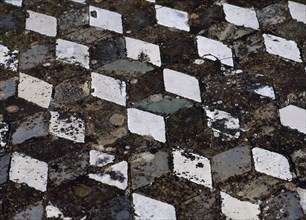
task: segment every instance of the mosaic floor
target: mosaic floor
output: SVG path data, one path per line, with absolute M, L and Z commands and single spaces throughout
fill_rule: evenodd
M 227 0 L 147 0 L 1 0 L 0 6 L 0 219 L 34 220 L 49 219 L 106 220 L 143 219 L 163 220 L 184 219 L 214 220 L 223 219 L 244 220 L 255 219 L 306 220 L 306 0 Z

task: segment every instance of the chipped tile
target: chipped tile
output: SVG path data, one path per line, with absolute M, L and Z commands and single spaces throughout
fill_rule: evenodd
M 0 152 L 2 152 L 2 149 L 5 149 L 7 145 L 8 141 L 9 129 L 9 125 L 5 122 L 0 122 L 0 150 L 1 148 Z
M 300 198 L 300 204 L 303 210 L 304 214 L 306 214 L 306 189 L 305 189 L 298 187 L 297 190 L 297 192 Z
M 63 138 L 74 141 L 75 142 L 84 143 L 85 139 L 85 125 L 83 120 L 79 118 L 73 117 L 75 116 L 62 114 L 52 111 L 50 112 L 51 116 L 49 128 L 49 132 L 54 135 Z
M 6 154 L 4 155 L 3 156 L 1 152 L 0 157 L 0 185 L 7 182 L 8 178 L 9 169 L 10 163 L 10 155 Z
M 14 133 L 12 135 L 12 144 L 18 144 L 23 143 L 23 142 L 32 138 L 37 137 L 46 136 L 48 133 L 48 127 L 46 122 L 45 121 L 45 116 L 43 112 L 38 112 L 40 113 L 36 113 L 33 115 L 29 116 L 23 120 L 24 121 L 18 123 L 18 127 Z
M 220 181 L 224 181 L 231 177 L 238 175 L 241 175 L 247 172 L 251 171 L 251 160 L 252 160 L 249 147 L 238 147 L 218 154 L 212 158 L 212 169 L 214 180 Z
M 19 51 L 15 50 L 13 51 L 9 49 L 9 48 L 5 46 L 0 44 L 0 67 L 2 66 L 5 68 L 16 72 L 18 67 L 18 60 L 17 58 Z
M 306 110 L 293 105 L 289 105 L 279 110 L 281 124 L 284 126 L 287 126 L 291 128 L 292 129 L 297 129 L 298 131 L 303 133 L 306 134 Z
M 225 3 L 223 4 L 223 8 L 225 15 L 225 19 L 229 22 L 239 26 L 250 27 L 248 28 L 258 29 L 259 27 L 258 21 L 256 15 L 256 13 L 254 9 L 245 8 L 229 4 Z
M 242 201 L 229 195 L 229 194 L 222 192 L 221 193 L 222 206 L 221 204 L 222 213 L 229 219 L 242 219 L 255 220 L 259 219 L 260 209 L 259 205 L 258 204 L 254 204 L 250 202 L 246 201 Z
M 48 171 L 48 167 L 47 163 L 38 160 L 17 152 L 14 152 L 12 155 L 10 170 L 9 177 L 10 180 L 19 183 L 25 183 L 29 186 L 41 191 L 45 192 L 47 188 Z
M 139 40 L 127 37 L 125 37 L 126 43 L 127 57 L 135 60 L 139 60 L 151 63 L 157 66 L 161 66 L 161 62 L 160 51 L 159 46 L 151 43 L 149 43 Z
M 226 136 L 230 138 L 239 138 L 240 134 L 240 128 L 239 119 L 235 118 L 229 113 L 222 111 L 216 109 L 212 111 L 206 108 L 204 108 L 206 115 L 208 118 L 207 122 L 207 126 L 213 129 L 214 132 L 218 133 L 222 133 Z
M 114 162 L 115 158 L 114 156 L 109 154 L 105 153 L 95 150 L 91 150 L 89 154 L 90 154 L 90 162 L 89 162 L 91 166 L 100 167 L 102 167 L 110 163 Z
M 166 137 L 165 122 L 163 117 L 158 115 L 143 111 L 134 108 L 130 108 L 126 111 L 128 111 L 128 127 L 130 131 L 130 132 L 141 135 L 145 135 L 153 137 L 156 140 L 165 143 L 166 141 Z
M 164 69 L 163 74 L 165 89 L 168 92 L 176 94 L 186 98 L 191 99 L 198 102 L 201 102 L 201 94 L 200 89 L 199 82 L 196 78 L 186 74 L 176 71 L 168 69 Z
M 87 46 L 76 43 L 70 41 L 59 39 L 57 39 L 56 52 L 56 59 L 71 64 L 79 65 L 88 69 L 89 69 L 89 49 Z
M 288 5 L 292 18 L 298 20 L 296 21 L 302 22 L 306 24 L 306 18 L 305 14 L 306 8 L 306 4 L 302 4 L 297 2 L 292 1 L 288 1 Z
M 290 40 L 287 40 L 283 38 L 268 34 L 263 34 L 264 42 L 266 47 L 266 51 L 271 54 L 275 55 L 297 62 L 302 62 L 300 52 L 297 45 L 294 41 Z
M 10 97 L 14 96 L 16 92 L 16 84 L 15 80 L 11 79 L 8 79 L 4 81 L 0 81 L 0 100 L 5 100 Z
M 11 4 L 16 6 L 21 7 L 23 3 L 23 0 L 4 0 L 5 3 Z
M 100 74 L 92 72 L 91 76 L 92 78 L 92 82 L 91 84 L 93 92 L 91 93 L 92 95 L 101 99 L 116 103 L 116 104 L 124 106 L 126 105 L 126 83 L 117 79 Z
M 26 27 L 25 25 L 26 30 L 28 30 L 36 32 L 47 36 L 54 37 L 56 36 L 57 32 L 57 21 L 55 17 L 47 15 L 32 11 L 28 10 L 27 13 L 29 13 L 29 17 L 26 20 Z
M 168 219 L 175 220 L 176 218 L 176 212 L 174 206 L 170 205 L 170 204 L 153 199 L 139 194 L 133 193 L 134 215 L 135 220 L 148 219 Z
M 122 17 L 119 13 L 100 8 L 92 6 L 89 6 L 89 12 L 90 16 L 89 20 L 89 24 L 92 26 L 104 29 L 113 31 L 119 33 L 123 33 Z
M 71 218 L 69 217 L 64 217 L 63 212 L 62 214 L 62 210 L 61 212 L 60 209 L 50 203 L 46 206 L 46 217 L 49 218 L 59 218 L 63 220 L 71 220 Z
M 157 23 L 164 26 L 181 30 L 188 31 L 190 30 L 188 23 L 188 13 L 186 12 L 159 5 L 155 5 L 156 15 Z
M 275 177 L 286 180 L 291 181 L 293 177 L 290 171 L 290 166 L 288 160 L 283 155 L 263 149 L 257 147 L 252 149 L 253 156 L 253 160 L 255 165 L 255 170 L 262 173 Z
M 51 98 L 53 87 L 52 85 L 44 81 L 26 74 L 22 73 L 19 74 L 19 75 L 18 96 L 41 107 L 46 108 L 48 108 L 51 100 Z
M 262 96 L 270 98 L 274 100 L 275 98 L 275 94 L 274 90 L 272 86 L 265 86 L 261 87 L 257 89 L 254 90 L 255 93 Z
M 232 50 L 226 45 L 221 42 L 215 40 L 200 36 L 197 36 L 198 52 L 199 56 L 208 59 L 215 61 L 217 58 L 222 64 L 230 66 L 234 66 Z
M 124 190 L 127 188 L 128 184 L 128 164 L 126 161 L 122 161 L 122 162 L 115 164 L 111 166 L 106 169 L 102 173 L 98 174 L 89 174 L 89 178 L 93 179 L 102 183 L 109 185 L 114 186 L 120 189 Z
M 212 184 L 211 167 L 209 159 L 205 157 L 192 153 L 185 152 L 182 150 L 174 150 L 173 153 L 173 167 L 175 175 L 189 180 L 192 182 L 203 185 L 207 187 L 212 188 Z

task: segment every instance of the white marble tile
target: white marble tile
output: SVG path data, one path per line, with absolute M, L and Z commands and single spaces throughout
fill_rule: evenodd
M 279 110 L 281 124 L 284 126 L 287 126 L 291 128 L 292 129 L 297 129 L 298 131 L 303 133 L 306 134 L 306 110 L 293 105 L 289 105 Z
M 42 161 L 38 160 L 17 152 L 14 152 L 12 155 L 9 177 L 10 180 L 19 183 L 25 183 L 29 186 L 41 191 L 45 192 L 47 188 L 48 172 L 48 164 Z
M 201 102 L 201 96 L 200 91 L 199 82 L 195 77 L 176 71 L 168 69 L 164 69 L 163 74 L 164 83 L 166 91 L 186 98 L 191 99 L 198 102 Z
M 126 161 L 122 161 L 122 162 L 115 164 L 106 169 L 102 173 L 98 174 L 89 174 L 89 178 L 93 179 L 99 182 L 109 185 L 114 186 L 120 189 L 124 190 L 127 188 L 128 184 L 128 164 Z
M 181 177 L 187 179 L 192 182 L 203 185 L 207 187 L 212 188 L 212 180 L 211 169 L 210 160 L 205 157 L 196 154 L 184 152 L 183 150 L 174 150 L 172 154 L 173 154 L 173 170 L 176 176 Z
M 298 62 L 302 62 L 299 49 L 294 41 L 290 40 L 288 40 L 273 35 L 267 34 L 263 34 L 264 41 L 266 49 L 267 52 L 271 54 L 280 56 L 286 59 L 287 59 Z
M 288 5 L 290 13 L 293 19 L 295 19 L 300 22 L 302 22 L 306 24 L 306 4 L 302 4 L 297 2 L 292 1 L 288 1 Z
M 49 203 L 46 207 L 46 217 L 49 218 L 58 218 L 62 220 L 70 220 L 73 218 L 68 217 L 64 217 L 63 212 L 62 214 L 62 210 L 61 212 L 60 209 Z
M 134 216 L 135 220 L 153 219 L 160 220 L 175 220 L 176 218 L 176 212 L 174 206 L 171 205 L 167 203 L 150 198 L 139 194 L 133 193 L 133 194 Z
M 55 37 L 57 34 L 57 20 L 55 17 L 43 14 L 29 10 L 26 12 L 30 15 L 28 16 L 30 17 L 26 18 L 26 22 L 25 29 L 28 30 L 40 33 L 41 34 L 52 37 Z
M 20 7 L 22 6 L 23 0 L 4 0 L 4 2 L 10 4 Z
M 221 197 L 222 203 L 221 207 L 222 213 L 228 218 L 226 219 L 245 220 L 255 220 L 259 219 L 260 210 L 260 206 L 258 204 L 254 204 L 250 202 L 246 201 L 242 201 L 229 195 L 229 194 L 222 192 L 221 193 Z
M 297 192 L 300 198 L 300 204 L 303 210 L 304 214 L 306 214 L 306 189 L 305 189 L 298 187 L 297 190 Z
M 77 3 L 86 4 L 86 0 L 70 0 Z
M 188 23 L 188 13 L 186 12 L 159 5 L 155 5 L 156 15 L 157 23 L 164 26 L 177 29 L 186 31 L 190 31 L 190 29 Z
M 33 103 L 39 106 L 44 108 L 48 108 L 51 100 L 51 97 L 53 88 L 52 84 L 50 84 L 44 81 L 26 74 L 20 73 L 19 76 L 18 94 L 19 98 L 21 98 Z
M 239 119 L 235 118 L 229 113 L 215 109 L 211 111 L 205 107 L 204 109 L 208 118 L 207 122 L 207 126 L 213 129 L 213 131 L 217 132 L 218 133 L 222 133 L 228 137 L 231 138 L 239 138 L 240 134 L 240 124 Z M 214 126 L 216 122 L 217 126 Z
M 5 122 L 0 121 L 0 151 L 1 153 L 1 149 L 6 147 L 8 142 L 7 138 L 8 138 L 9 129 L 9 125 Z
M 64 138 L 76 142 L 80 143 L 84 143 L 85 139 L 85 125 L 83 120 L 79 118 L 77 118 L 71 115 L 64 115 L 57 112 L 51 111 L 50 110 L 51 117 L 49 127 L 49 132 L 54 135 L 58 137 Z
M 233 56 L 231 48 L 221 42 L 215 40 L 200 36 L 197 36 L 198 53 L 200 57 L 206 58 L 215 61 L 217 57 L 217 59 L 219 59 L 222 64 L 230 66 L 234 66 L 233 60 Z
M 153 137 L 156 140 L 165 143 L 166 141 L 166 137 L 165 122 L 163 117 L 158 115 L 147 112 L 133 108 L 130 108 L 126 111 L 128 111 L 128 129 L 133 133 L 141 135 L 145 135 Z
M 93 91 L 91 94 L 94 96 L 99 98 L 105 100 L 115 103 L 119 105 L 126 106 L 126 84 L 125 82 L 111 77 L 96 73 L 92 72 L 91 76 L 92 80 L 91 87 Z
M 225 19 L 230 23 L 232 23 L 239 26 L 249 27 L 250 28 L 257 29 L 259 28 L 259 24 L 257 18 L 256 13 L 254 9 L 246 8 L 241 7 L 225 3 L 223 4 L 223 8 L 225 15 Z
M 127 57 L 136 60 L 140 60 L 151 63 L 157 66 L 161 66 L 161 62 L 160 51 L 159 46 L 151 43 L 149 43 L 139 40 L 127 37 L 125 37 L 126 43 Z
M 7 69 L 14 71 L 17 71 L 18 65 L 18 60 L 17 58 L 19 51 L 15 50 L 13 51 L 9 49 L 9 48 L 5 46 L 0 44 L 0 66 L 2 66 Z
M 89 155 L 90 157 L 90 161 L 89 161 L 91 166 L 100 167 L 102 167 L 108 164 L 113 162 L 115 159 L 116 158 L 112 155 L 95 150 L 91 150 Z
M 258 172 L 282 179 L 290 181 L 292 180 L 292 175 L 290 171 L 290 166 L 288 160 L 283 155 L 273 152 L 260 148 L 257 147 L 252 149 L 253 159 L 255 166 L 255 170 Z
M 90 26 L 92 26 L 108 30 L 113 31 L 119 33 L 123 33 L 122 17 L 121 14 L 104 9 L 92 6 L 89 6 L 89 16 L 90 14 L 89 22 Z
M 89 69 L 89 49 L 87 46 L 75 43 L 70 41 L 59 39 L 57 40 L 56 51 L 56 59 L 71 64 L 79 65 Z
M 257 89 L 254 90 L 255 93 L 262 96 L 270 98 L 274 100 L 275 98 L 275 94 L 274 90 L 272 86 L 265 86 L 261 87 Z

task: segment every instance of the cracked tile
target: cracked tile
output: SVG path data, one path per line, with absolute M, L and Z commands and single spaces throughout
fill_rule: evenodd
M 22 73 L 19 74 L 19 75 L 18 96 L 41 107 L 46 108 L 48 108 L 51 100 L 52 90 L 53 92 L 53 86 L 50 84 L 44 81 L 26 74 Z
M 100 74 L 92 72 L 91 76 L 92 78 L 92 82 L 91 84 L 93 92 L 91 93 L 92 95 L 101 99 L 105 100 L 124 106 L 126 105 L 126 83 L 117 79 Z
M 11 164 L 10 168 L 9 179 L 17 183 L 25 183 L 29 186 L 34 188 L 40 191 L 45 192 L 47 189 L 48 169 L 48 165 L 44 162 L 38 160 L 17 152 L 14 152 L 12 155 Z
M 291 181 L 293 177 L 290 171 L 290 166 L 288 160 L 283 155 L 263 149 L 257 147 L 252 149 L 253 156 L 253 160 L 255 165 L 255 170 L 262 173 L 275 177 L 286 180 Z

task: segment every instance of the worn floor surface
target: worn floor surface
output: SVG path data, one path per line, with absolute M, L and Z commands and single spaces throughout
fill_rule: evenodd
M 226 1 L 208 0 L 147 0 L 1 0 L 0 8 L 0 219 L 97 219 L 197 219 L 201 220 L 234 219 L 278 219 L 289 220 L 306 219 L 306 0 L 230 0 Z

